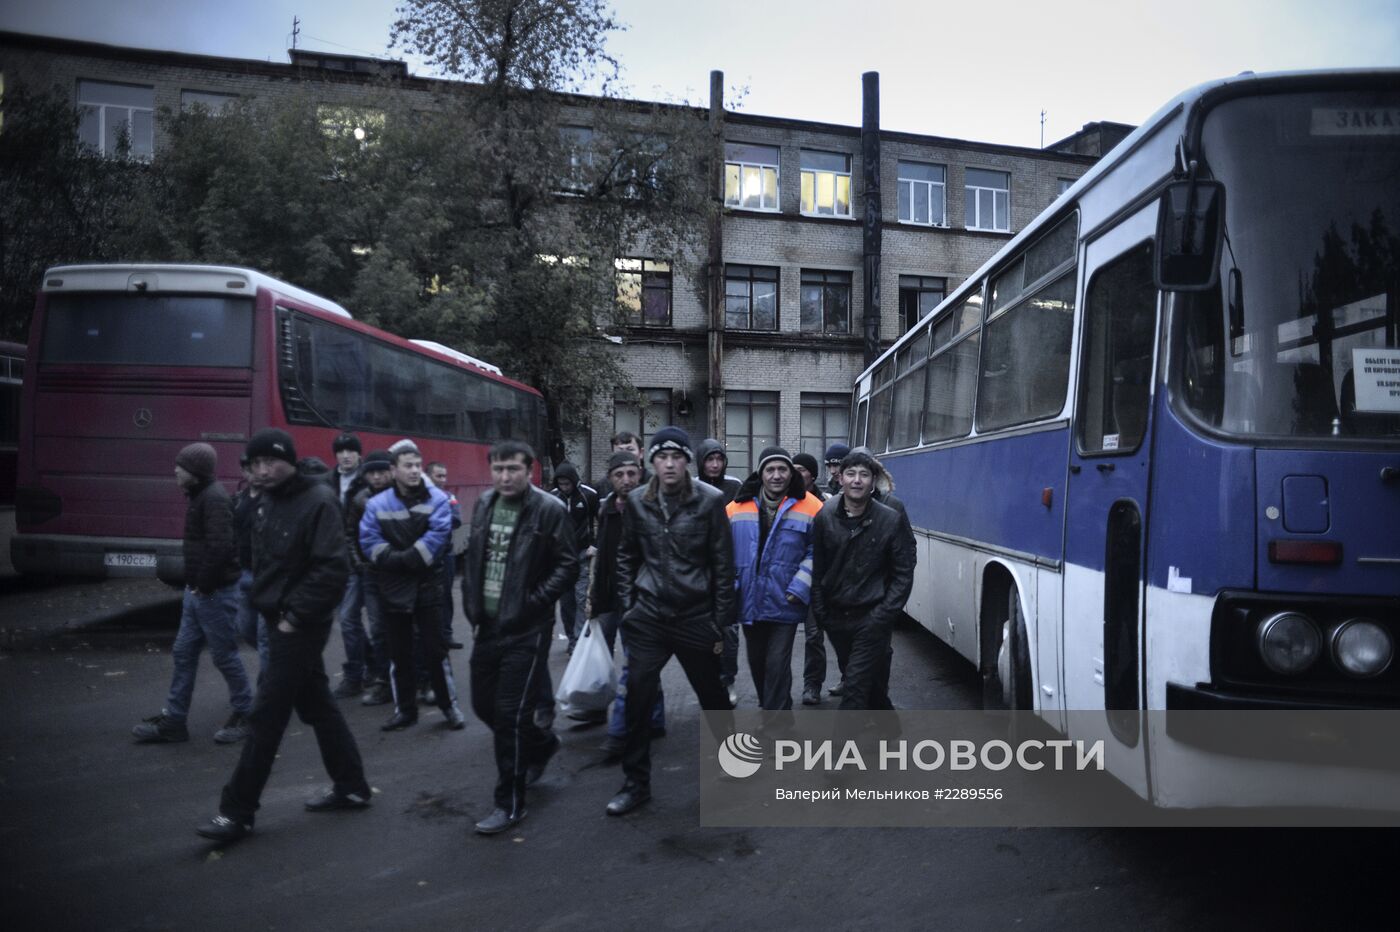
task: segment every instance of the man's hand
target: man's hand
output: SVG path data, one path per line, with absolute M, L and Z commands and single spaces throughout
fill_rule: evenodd
M 800 604 L 800 601 L 798 597 L 791 593 L 787 593 L 786 596 L 787 603 L 795 605 Z

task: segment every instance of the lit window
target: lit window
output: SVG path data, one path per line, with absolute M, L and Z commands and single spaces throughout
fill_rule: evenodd
M 965 173 L 966 197 L 966 225 L 967 229 L 1002 231 L 1010 231 L 1009 214 L 1009 173 L 968 168 Z
M 238 100 L 239 95 L 191 90 L 181 90 L 181 112 L 190 112 L 199 107 L 211 115 L 217 115 Z
M 946 227 L 945 198 L 945 186 L 946 170 L 944 166 L 913 162 L 899 161 L 898 166 L 898 219 L 902 222 Z
M 848 154 L 805 150 L 801 151 L 801 212 L 805 215 L 851 217 L 851 158 Z
M 135 158 L 151 158 L 154 150 L 154 87 L 78 80 L 79 141 L 102 155 L 113 156 L 124 150 Z
M 616 260 L 617 301 L 624 311 L 630 324 L 636 326 L 659 327 L 671 326 L 672 273 L 669 262 L 637 258 L 620 258 Z
M 900 275 L 899 283 L 900 332 L 905 332 L 914 327 L 927 313 L 935 308 L 946 297 L 946 279 L 939 277 Z
M 773 331 L 778 329 L 778 268 L 741 265 L 725 265 L 726 310 L 726 328 L 740 330 L 760 330 Z
M 779 147 L 731 143 L 725 143 L 725 206 L 749 210 L 777 211 L 779 207 Z
M 778 444 L 779 392 L 727 390 L 725 394 L 726 447 L 729 471 L 738 476 L 747 476 L 754 470 L 758 454 L 764 449 Z
M 800 313 L 800 325 L 803 332 L 834 334 L 850 333 L 851 289 L 851 272 L 812 270 L 803 270 L 801 274 Z

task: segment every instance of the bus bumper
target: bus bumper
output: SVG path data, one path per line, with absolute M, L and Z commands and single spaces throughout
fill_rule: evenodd
M 105 578 L 126 577 L 156 577 L 173 584 L 182 585 L 184 577 L 183 553 L 181 540 L 63 535 L 17 534 L 11 540 L 11 562 L 19 573 L 29 575 L 79 576 Z

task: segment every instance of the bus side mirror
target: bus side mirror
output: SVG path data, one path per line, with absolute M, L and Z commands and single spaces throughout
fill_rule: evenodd
M 1218 280 L 1219 262 L 1223 241 L 1224 186 L 1220 181 L 1190 180 L 1169 183 L 1160 200 L 1156 243 L 1155 284 L 1158 289 L 1169 291 L 1204 291 L 1215 287 Z

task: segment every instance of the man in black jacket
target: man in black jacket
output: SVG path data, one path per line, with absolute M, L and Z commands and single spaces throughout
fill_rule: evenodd
M 687 468 L 693 457 L 688 434 L 677 427 L 665 427 L 653 436 L 647 452 L 655 474 L 646 488 L 629 494 L 623 516 L 623 533 L 618 555 L 617 596 L 623 614 L 621 632 L 628 658 L 630 678 L 625 707 L 627 733 L 623 761 L 625 784 L 607 805 L 608 815 L 623 815 L 650 800 L 650 719 L 664 665 L 675 655 L 680 662 L 704 710 L 729 711 L 732 707 L 721 679 L 722 627 L 730 621 L 735 591 L 733 542 L 722 494 L 709 485 L 691 480 Z
M 247 737 L 246 719 L 253 705 L 252 690 L 237 647 L 238 580 L 239 576 L 237 546 L 230 496 L 216 477 L 217 452 L 207 443 L 194 443 L 183 448 L 175 459 L 175 479 L 189 499 L 185 520 L 183 550 L 186 583 L 180 624 L 172 652 L 174 671 L 164 710 L 133 728 L 133 735 L 144 744 L 188 741 L 186 719 L 193 692 L 200 654 L 207 644 L 213 662 L 228 685 L 233 714 L 213 738 L 217 743 L 234 743 Z
M 546 648 L 552 635 L 555 602 L 564 591 L 574 585 L 578 571 L 578 554 L 568 513 L 559 499 L 530 485 L 534 453 L 526 443 L 509 440 L 497 443 L 489 453 L 494 488 L 480 496 L 471 519 L 462 584 L 463 607 L 475 637 L 470 663 L 472 706 L 479 719 L 492 729 L 498 774 L 493 811 L 474 826 L 478 834 L 493 835 L 508 830 L 525 818 L 525 786 L 538 780 L 560 743 L 558 737 L 538 726 L 534 718 Z
M 570 462 L 564 461 L 554 470 L 555 485 L 551 492 L 563 502 L 572 520 L 575 541 L 579 550 L 580 564 L 578 582 L 561 596 L 559 604 L 564 630 L 569 642 L 569 653 L 573 650 L 582 627 L 579 610 L 586 595 L 591 561 L 596 553 L 595 532 L 600 497 L 595 489 L 581 482 L 577 468 Z
M 350 568 L 340 509 L 332 490 L 323 482 L 298 473 L 292 437 L 272 427 L 255 434 L 246 447 L 255 481 L 264 489 L 254 527 L 252 600 L 270 628 L 270 663 L 260 679 L 250 718 L 251 733 L 231 778 L 223 790 L 218 816 L 195 831 L 218 842 L 233 842 L 252 832 L 255 813 L 293 709 L 315 732 L 324 765 L 334 784 L 328 791 L 304 804 L 312 812 L 366 808 L 372 798 L 356 743 L 331 694 L 322 656 Z
M 868 453 L 858 450 L 849 452 L 842 461 L 841 492 L 826 503 L 814 521 L 813 613 L 834 647 L 845 676 L 840 710 L 891 710 L 888 692 L 892 628 L 910 594 L 916 557 L 907 521 L 899 512 L 871 498 L 875 479 L 881 468 Z

